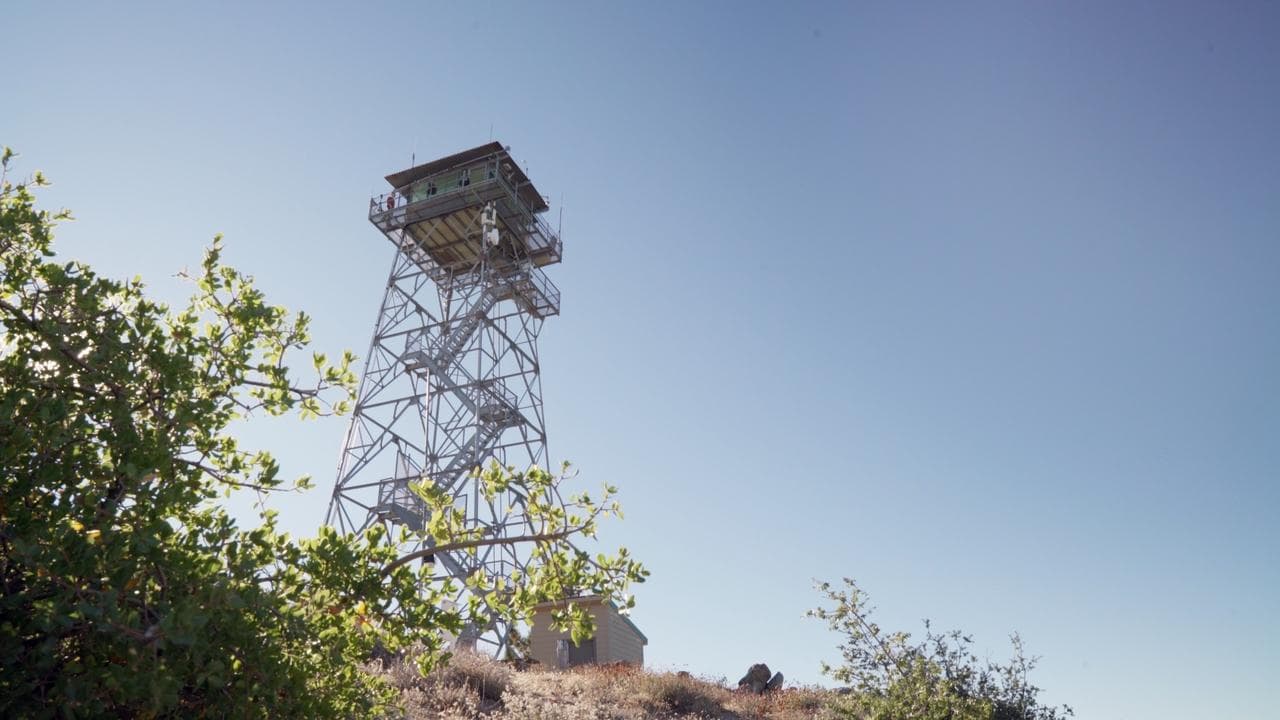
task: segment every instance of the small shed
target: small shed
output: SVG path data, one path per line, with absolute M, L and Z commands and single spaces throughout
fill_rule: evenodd
M 560 669 L 585 664 L 604 664 L 620 662 L 643 667 L 643 653 L 648 640 L 627 616 L 623 615 L 612 602 L 599 596 L 586 596 L 563 601 L 544 603 L 535 607 L 529 639 L 532 658 L 544 666 Z M 569 602 L 585 607 L 594 619 L 596 629 L 595 636 L 575 646 L 568 632 L 551 629 L 551 611 L 565 606 Z

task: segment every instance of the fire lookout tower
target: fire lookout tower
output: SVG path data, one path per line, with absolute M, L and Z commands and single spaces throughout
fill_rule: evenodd
M 540 216 L 549 206 L 503 145 L 494 142 L 389 175 L 390 191 L 371 200 L 368 218 L 396 248 L 339 467 L 326 522 L 354 533 L 378 523 L 421 530 L 426 520 L 423 503 L 408 487 L 425 475 L 452 494 L 470 521 L 492 538 L 517 533 L 521 506 L 510 497 L 486 502 L 468 473 L 490 458 L 521 468 L 535 463 L 548 467 L 537 341 L 543 319 L 559 314 L 560 294 L 541 268 L 561 261 L 562 241 Z M 436 575 L 465 578 L 478 569 L 504 577 L 524 566 L 515 549 L 499 544 L 483 547 L 474 558 L 464 553 L 434 553 Z M 495 619 L 486 627 L 469 628 L 462 641 L 486 640 L 502 648 L 508 635 Z M 420 541 L 406 552 L 428 547 Z

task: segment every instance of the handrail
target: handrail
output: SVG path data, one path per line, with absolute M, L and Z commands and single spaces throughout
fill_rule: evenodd
M 409 488 L 410 483 L 417 480 L 417 476 L 401 478 L 391 478 L 389 482 L 385 481 L 379 484 L 379 504 L 390 505 L 397 505 L 414 509 L 419 509 L 423 504 L 423 500 Z
M 560 292 L 544 271 L 536 267 L 531 267 L 521 271 L 525 278 L 539 294 L 546 298 L 548 307 L 553 307 L 558 311 L 560 299 Z
M 477 405 L 485 398 L 495 401 L 513 410 L 517 408 L 518 399 L 514 392 L 502 384 L 497 384 L 492 380 L 478 382 L 473 388 L 473 398 Z

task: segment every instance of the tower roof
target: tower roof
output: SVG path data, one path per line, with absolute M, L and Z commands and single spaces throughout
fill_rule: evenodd
M 530 180 L 501 143 L 495 141 L 483 145 L 406 169 L 386 176 L 387 182 L 394 188 L 399 189 L 415 181 L 445 172 L 451 169 L 465 166 L 483 158 L 496 156 L 501 164 L 503 170 L 509 172 L 523 201 L 535 212 L 543 212 L 549 207 Z

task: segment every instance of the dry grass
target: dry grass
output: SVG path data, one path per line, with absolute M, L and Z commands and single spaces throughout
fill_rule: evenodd
M 640 703 L 652 717 L 681 717 L 718 718 L 726 715 L 732 699 L 731 693 L 720 686 L 687 676 L 681 676 L 668 673 L 658 674 L 638 673 L 633 686 L 642 699 Z
M 463 652 L 455 654 L 447 665 L 425 677 L 421 676 L 411 661 L 395 661 L 379 673 L 399 690 L 406 720 L 449 720 L 490 716 L 495 711 L 503 708 L 503 697 L 510 686 L 514 671 L 486 656 Z
M 565 672 L 536 669 L 517 672 L 482 655 L 458 654 L 448 666 L 423 679 L 410 664 L 396 663 L 381 673 L 400 691 L 406 720 L 461 720 L 465 718 L 493 720 L 800 720 L 824 717 L 823 708 L 834 693 L 812 688 L 790 688 L 759 697 L 729 689 L 723 683 L 676 673 L 652 672 L 624 666 L 584 667 Z

